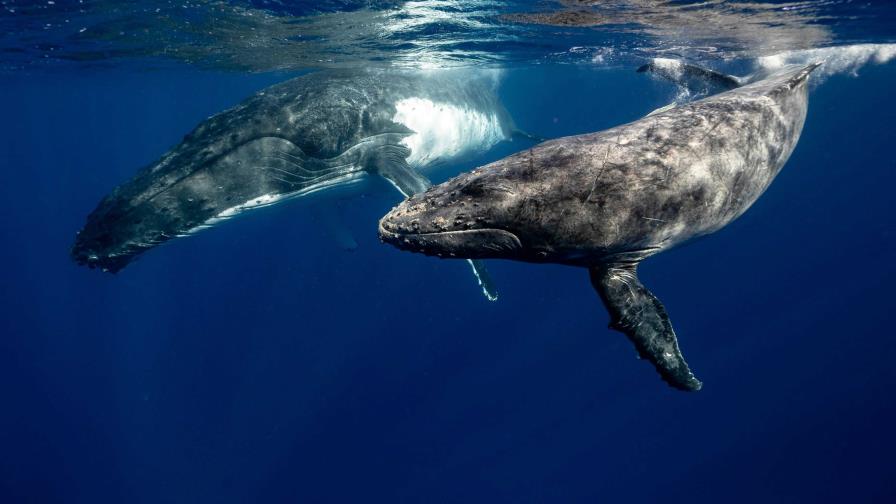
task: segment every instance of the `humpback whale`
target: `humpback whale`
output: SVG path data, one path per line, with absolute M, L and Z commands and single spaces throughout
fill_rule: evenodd
M 650 361 L 669 384 L 681 390 L 699 390 L 702 384 L 690 370 L 682 355 L 668 315 L 662 304 L 639 280 L 636 269 L 642 260 L 693 238 L 715 232 L 745 212 L 769 186 L 796 147 L 806 116 L 808 103 L 807 80 L 818 64 L 791 69 L 716 95 L 656 113 L 633 122 L 604 131 L 551 140 L 459 176 L 404 201 L 380 220 L 380 239 L 401 249 L 447 258 L 500 258 L 540 263 L 557 263 L 588 268 L 593 286 L 610 314 L 611 327 L 626 334 L 642 357 Z
M 422 191 L 432 185 L 422 171 L 478 154 L 519 132 L 495 93 L 495 74 L 448 71 L 418 72 L 371 70 L 362 72 L 327 71 L 308 74 L 264 89 L 235 107 L 206 119 L 164 156 L 115 189 L 98 204 L 77 236 L 70 255 L 81 264 L 115 273 L 144 252 L 170 240 L 220 223 L 245 211 L 354 184 L 372 174 L 386 179 L 406 197 Z M 482 264 L 470 261 L 486 295 L 493 300 L 496 295 Z

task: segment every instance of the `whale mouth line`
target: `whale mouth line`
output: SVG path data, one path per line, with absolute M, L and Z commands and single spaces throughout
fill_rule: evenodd
M 452 230 L 425 232 L 411 232 L 391 231 L 385 228 L 381 222 L 379 231 L 382 236 L 399 239 L 403 238 L 418 237 L 443 236 L 472 235 L 487 233 L 497 233 L 511 235 L 516 239 L 516 235 L 508 231 L 497 228 L 483 228 L 459 230 Z
M 442 257 L 455 257 L 469 259 L 495 258 L 523 248 L 521 241 L 514 233 L 502 229 L 488 228 L 426 232 L 421 233 L 413 232 L 392 231 L 386 228 L 381 221 L 379 228 L 379 235 L 381 240 L 398 248 L 404 250 Z

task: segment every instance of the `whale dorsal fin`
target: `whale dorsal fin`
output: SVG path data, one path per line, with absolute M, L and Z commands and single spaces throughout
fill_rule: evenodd
M 645 117 L 648 117 L 665 112 L 669 110 L 673 109 L 678 106 L 678 102 L 673 102 L 669 104 L 652 111 L 652 112 L 648 113 Z
M 676 336 L 664 307 L 660 302 L 648 289 L 643 286 L 637 276 L 637 264 L 612 264 L 592 267 L 590 273 L 592 284 L 607 308 L 611 318 L 610 327 L 624 333 L 635 345 L 641 357 L 653 363 L 662 378 L 675 388 L 688 391 L 695 391 L 701 388 L 702 384 L 691 372 L 679 349 Z

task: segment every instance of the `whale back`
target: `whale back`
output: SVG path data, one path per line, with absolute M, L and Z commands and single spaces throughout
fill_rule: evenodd
M 446 183 L 437 194 L 427 195 L 437 214 L 442 204 L 445 222 L 455 221 L 452 199 L 479 198 L 485 191 L 493 195 L 478 210 L 477 226 L 508 230 L 518 237 L 522 246 L 511 253 L 514 259 L 584 265 L 626 257 L 633 261 L 718 229 L 743 213 L 766 189 L 792 153 L 805 121 L 807 105 L 806 78 L 814 66 L 775 75 L 762 81 L 669 110 L 609 130 L 553 140 L 481 168 Z
M 667 111 L 603 133 L 592 148 L 599 160 L 582 173 L 592 183 L 583 202 L 599 231 L 598 246 L 613 255 L 630 251 L 655 253 L 695 237 L 714 232 L 744 213 L 769 186 L 794 151 L 805 121 L 808 102 L 806 78 L 811 69 L 800 69 L 771 77 L 765 80 Z M 601 149 L 606 153 L 603 160 L 598 157 Z

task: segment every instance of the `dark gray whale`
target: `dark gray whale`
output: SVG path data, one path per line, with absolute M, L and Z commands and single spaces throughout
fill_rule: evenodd
M 772 75 L 760 81 L 601 132 L 551 140 L 440 184 L 403 202 L 380 221 L 380 239 L 402 249 L 443 257 L 476 258 L 501 258 L 543 263 L 558 263 L 589 268 L 592 283 L 611 315 L 611 326 L 625 333 L 632 340 L 641 356 L 651 361 L 665 380 L 682 390 L 699 390 L 702 385 L 690 371 L 678 348 L 677 340 L 663 305 L 637 278 L 637 266 L 643 259 L 693 238 L 715 232 L 746 211 L 768 187 L 795 148 L 807 113 L 807 78 L 817 64 Z
M 496 96 L 494 74 L 455 71 L 409 72 L 375 70 L 360 72 L 321 72 L 302 76 L 265 89 L 235 107 L 205 120 L 163 157 L 111 192 L 89 216 L 70 253 L 78 263 L 112 272 L 119 271 L 145 251 L 174 238 L 217 224 L 246 210 L 357 183 L 370 173 L 383 177 L 406 196 L 423 191 L 431 185 L 421 170 L 484 151 L 515 133 L 513 121 Z M 494 290 L 481 266 L 471 262 L 487 296 L 494 298 Z

